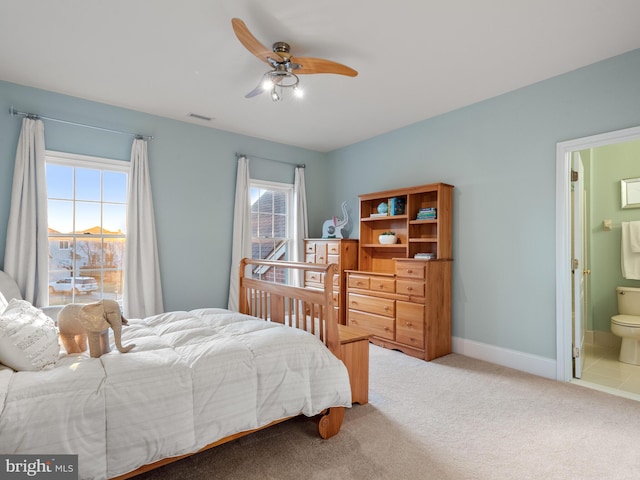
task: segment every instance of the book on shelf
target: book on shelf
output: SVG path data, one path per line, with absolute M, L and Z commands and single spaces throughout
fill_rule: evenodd
M 405 211 L 405 204 L 406 202 L 404 197 L 393 197 L 389 199 L 389 213 L 391 216 L 398 215 L 404 215 Z
M 414 258 L 419 259 L 427 259 L 429 260 L 437 258 L 435 253 L 416 253 L 414 256 Z
M 435 220 L 437 217 L 437 212 L 436 208 L 421 208 L 418 212 L 416 218 L 416 219 L 421 220 Z
M 377 218 L 384 217 L 388 216 L 388 213 L 384 212 L 386 213 L 372 213 L 370 214 L 370 218 Z

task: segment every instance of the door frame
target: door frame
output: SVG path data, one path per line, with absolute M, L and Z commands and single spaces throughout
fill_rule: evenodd
M 571 249 L 572 234 L 571 230 L 571 152 L 631 141 L 640 140 L 640 127 L 635 127 L 576 139 L 557 143 L 556 152 L 556 336 L 556 380 L 570 382 L 573 378 L 572 351 L 572 314 Z
M 584 342 L 586 322 L 586 300 L 585 291 L 586 285 L 585 276 L 587 270 L 585 240 L 587 236 L 585 229 L 587 223 L 585 216 L 587 210 L 585 203 L 584 164 L 579 151 L 573 151 L 572 156 L 572 170 L 578 171 L 578 178 L 573 182 L 572 195 L 572 244 L 573 260 L 578 262 L 573 270 L 573 325 L 572 332 L 574 355 L 576 350 L 580 353 L 574 360 L 573 371 L 574 378 L 581 378 L 584 361 Z

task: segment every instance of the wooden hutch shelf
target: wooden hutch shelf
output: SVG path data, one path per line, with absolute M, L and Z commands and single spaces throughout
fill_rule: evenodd
M 360 195 L 360 241 L 358 251 L 358 270 L 347 270 L 347 324 L 370 332 L 372 342 L 385 347 L 397 349 L 416 357 L 431 360 L 451 352 L 452 206 L 453 186 L 442 183 L 432 184 Z M 398 239 L 396 244 L 379 244 L 379 234 L 393 231 Z

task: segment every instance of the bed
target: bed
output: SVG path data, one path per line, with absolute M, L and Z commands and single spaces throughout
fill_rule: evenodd
M 332 280 L 336 266 L 247 260 L 242 261 L 240 285 L 240 313 L 218 308 L 203 308 L 185 312 L 169 312 L 142 319 L 131 319 L 123 331 L 123 342 L 137 344 L 134 349 L 124 355 L 115 349 L 99 358 L 91 358 L 87 353 L 67 355 L 62 351 L 56 362 L 36 371 L 19 371 L 0 365 L 0 454 L 78 454 L 80 479 L 127 478 L 299 415 L 315 417 L 321 438 L 329 438 L 339 432 L 346 407 L 352 406 L 348 372 L 339 357 L 338 327 L 332 301 Z M 319 272 L 324 279 L 324 290 L 312 290 L 255 279 L 244 275 L 246 269 L 265 272 L 267 276 L 288 275 L 292 278 L 307 271 Z

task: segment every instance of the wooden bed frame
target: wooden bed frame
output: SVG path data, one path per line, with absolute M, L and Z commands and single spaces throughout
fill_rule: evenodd
M 333 301 L 333 276 L 339 272 L 335 264 L 314 264 L 278 261 L 251 260 L 246 258 L 241 261 L 239 291 L 239 311 L 268 321 L 279 323 L 308 331 L 322 340 L 336 357 L 341 358 L 339 332 Z M 252 270 L 263 269 L 271 276 L 276 272 L 291 277 L 297 275 L 303 276 L 308 272 L 319 272 L 323 281 L 323 290 L 305 288 L 275 283 L 267 280 L 254 279 L 245 274 L 250 265 Z M 204 447 L 196 452 L 160 460 L 114 478 L 116 480 L 123 480 L 190 456 L 293 418 L 287 417 L 273 422 L 257 429 L 241 432 L 221 439 Z M 319 434 L 324 440 L 336 435 L 340 431 L 345 411 L 344 407 L 334 407 L 327 410 L 315 418 Z

